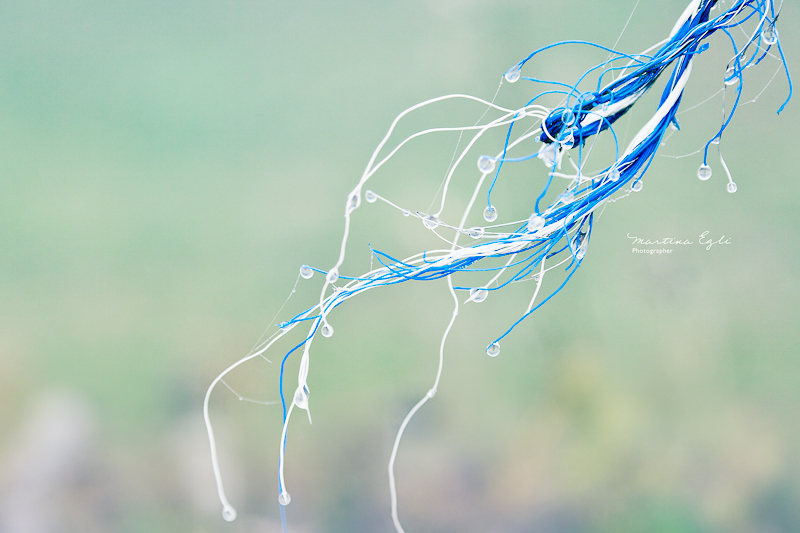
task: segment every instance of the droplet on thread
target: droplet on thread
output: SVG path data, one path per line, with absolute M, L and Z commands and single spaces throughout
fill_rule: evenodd
M 283 491 L 279 494 L 278 501 L 281 506 L 288 506 L 291 501 L 291 497 L 287 491 Z
M 310 279 L 313 275 L 314 272 L 309 265 L 302 265 L 300 269 L 300 276 L 304 279 Z
M 497 210 L 494 206 L 488 205 L 484 210 L 483 214 L 484 218 L 487 222 L 493 222 L 498 218 L 498 214 Z
M 588 240 L 585 233 L 581 233 L 579 237 L 579 245 L 578 250 L 576 254 L 576 258 L 581 261 L 585 255 L 588 249 Z
M 296 390 L 293 401 L 299 407 L 303 409 L 307 409 L 308 407 L 309 395 L 310 397 L 309 391 L 306 385 L 304 385 Z
M 527 223 L 529 231 L 536 231 L 544 227 L 545 223 L 545 218 L 535 213 L 533 213 L 529 218 Z
M 407 217 L 410 216 L 411 213 L 410 212 L 408 209 L 402 209 L 402 214 Z
M 439 218 L 435 215 L 428 215 L 423 218 L 423 224 L 429 229 L 435 229 L 440 223 Z
M 494 159 L 490 157 L 485 155 L 481 155 L 478 159 L 477 164 L 478 168 L 481 173 L 486 174 L 491 173 L 495 169 L 496 163 Z
M 334 332 L 333 328 L 330 324 L 326 323 L 321 327 L 321 332 L 322 336 L 328 338 L 332 336 Z
M 726 86 L 732 85 L 738 82 L 739 78 L 735 70 L 734 66 L 730 66 L 726 71 L 725 76 L 725 80 L 724 82 Z
M 550 143 L 542 146 L 538 152 L 538 156 L 548 168 L 553 168 L 556 161 L 557 147 L 556 143 Z
M 474 239 L 478 239 L 482 237 L 484 234 L 484 229 L 480 227 L 473 227 L 468 230 L 468 232 L 469 236 Z
M 709 179 L 712 175 L 712 170 L 710 166 L 706 164 L 702 164 L 698 169 L 697 176 L 699 179 L 704 181 Z
M 358 193 L 353 192 L 350 196 L 348 202 L 348 210 L 351 211 L 357 208 L 360 202 L 360 198 L 358 194 Z
M 608 173 L 608 176 L 611 181 L 614 182 L 618 181 L 620 177 L 620 173 L 618 168 L 615 166 L 613 166 Z
M 500 347 L 498 342 L 494 342 L 487 347 L 486 351 L 487 355 L 491 357 L 495 357 L 499 355 L 500 351 Z
M 762 38 L 765 44 L 769 46 L 773 45 L 778 41 L 777 31 L 773 23 L 771 23 L 765 27 L 762 31 Z
M 513 83 L 517 82 L 520 78 L 521 74 L 521 64 L 517 64 L 507 70 L 504 76 L 505 80 L 509 82 L 509 83 Z
M 228 506 L 224 506 L 222 512 L 222 516 L 225 521 L 230 522 L 234 521 L 237 516 L 237 511 L 233 508 Z
M 573 134 L 571 130 L 568 130 L 559 137 L 559 142 L 564 149 L 570 149 L 574 146 L 575 142 Z
M 575 115 L 571 109 L 565 109 L 562 113 L 561 118 L 563 122 L 566 126 L 572 126 L 575 122 Z
M 373 191 L 369 190 L 365 192 L 365 200 L 369 203 L 374 203 L 377 199 L 377 195 Z
M 635 181 L 631 188 L 633 192 L 639 192 L 641 191 L 643 187 L 643 183 L 641 179 L 640 179 L 636 181 Z
M 732 181 L 727 184 L 727 191 L 730 193 L 734 193 L 736 192 L 738 188 L 736 184 L 736 183 L 732 182 Z
M 470 290 L 470 295 L 473 302 L 478 303 L 485 301 L 488 296 L 488 290 L 481 288 L 474 288 Z
M 338 270 L 335 268 L 330 270 L 326 276 L 326 280 L 330 283 L 334 283 L 339 279 L 339 275 Z

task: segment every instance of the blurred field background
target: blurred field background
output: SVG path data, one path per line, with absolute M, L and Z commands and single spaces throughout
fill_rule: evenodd
M 612 46 L 634 6 L 633 0 L 554 2 L 509 0 L 196 2 L 111 2 L 70 0 L 2 3 L 0 19 L 0 531 L 10 533 L 195 531 L 200 532 L 279 531 L 276 470 L 281 409 L 241 402 L 223 387 L 211 398 L 227 491 L 241 518 L 229 525 L 220 516 L 201 413 L 203 393 L 214 376 L 253 347 L 289 294 L 302 263 L 325 269 L 334 263 L 343 226 L 342 204 L 393 118 L 404 108 L 431 97 L 458 91 L 491 99 L 503 72 L 534 49 L 562 39 L 583 39 Z M 396 463 L 401 519 L 411 532 L 800 532 L 800 377 L 797 264 L 800 238 L 797 136 L 800 102 L 795 98 L 779 118 L 775 113 L 789 89 L 781 72 L 756 102 L 740 108 L 721 145 L 740 191 L 728 195 L 716 154 L 709 158 L 716 174 L 706 183 L 695 178 L 701 156 L 654 160 L 641 192 L 610 206 L 597 221 L 587 259 L 567 287 L 505 340 L 499 358 L 486 358 L 484 347 L 522 314 L 532 286 L 510 287 L 479 306 L 464 306 L 449 343 L 439 395 L 411 422 Z M 451 305 L 444 282 L 388 288 L 351 300 L 330 316 L 337 333 L 314 344 L 310 381 L 313 426 L 300 415 L 291 422 L 286 475 L 293 502 L 287 509 L 289 532 L 391 531 L 386 464 L 399 421 L 433 383 L 438 345 Z M 370 184 L 375 191 L 415 211 L 429 208 L 457 141 L 444 136 L 420 142 Z M 343 273 L 358 274 L 369 267 L 369 245 L 400 257 L 436 246 L 420 223 L 378 204 L 361 205 Z M 641 2 L 617 48 L 633 54 L 665 37 L 686 1 Z M 699 61 L 684 102 L 693 106 L 720 89 L 731 46 L 718 36 Z M 681 117 L 682 128 L 662 153 L 691 153 L 713 135 L 720 116 L 719 98 Z M 532 74 L 568 82 L 603 58 L 578 47 L 563 47 L 531 65 Z M 230 384 L 250 399 L 276 400 L 278 350 L 231 377 Z M 667 256 L 634 255 L 627 235 L 695 239 L 702 231 L 732 239 L 729 246 L 679 248 Z M 778 25 L 790 68 L 800 56 L 797 3 L 786 2 Z M 497 205 L 530 213 L 530 177 L 526 183 L 501 182 Z M 286 319 L 318 299 L 320 276 L 300 284 L 277 321 Z M 475 122 L 482 109 L 441 109 L 424 116 L 427 125 Z M 779 66 L 774 60 L 746 72 L 746 95 L 756 96 Z M 534 89 L 521 83 L 503 87 L 500 102 L 518 106 Z M 452 202 L 464 201 L 476 176 L 464 174 Z

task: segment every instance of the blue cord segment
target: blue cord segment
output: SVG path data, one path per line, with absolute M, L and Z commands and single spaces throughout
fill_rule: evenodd
M 347 283 L 324 298 L 320 304 L 297 315 L 281 326 L 288 327 L 307 321 L 313 322 L 310 335 L 286 354 L 281 365 L 281 399 L 286 415 L 286 401 L 283 394 L 284 367 L 290 355 L 312 340 L 330 312 L 349 298 L 370 289 L 411 281 L 429 281 L 471 272 L 494 272 L 500 275 L 486 291 L 496 291 L 510 284 L 530 279 L 531 275 L 564 265 L 565 279 L 537 302 L 493 342 L 499 342 L 524 320 L 562 289 L 582 264 L 591 238 L 595 211 L 615 195 L 631 189 L 636 191 L 655 156 L 670 123 L 678 128 L 676 116 L 691 69 L 693 57 L 709 50 L 711 37 L 720 30 L 731 43 L 734 55 L 723 78 L 727 86 L 735 84 L 736 99 L 711 141 L 706 144 L 703 157 L 705 163 L 709 147 L 714 140 L 719 140 L 730 125 L 740 101 L 746 70 L 759 64 L 776 47 L 788 81 L 789 95 L 777 112 L 782 111 L 793 94 L 789 71 L 775 26 L 779 14 L 771 0 L 734 0 L 725 7 L 712 0 L 701 0 L 653 53 L 629 54 L 584 41 L 564 41 L 538 49 L 519 62 L 505 76 L 510 82 L 521 79 L 555 88 L 532 95 L 527 101 L 527 107 L 546 95 L 560 95 L 563 99 L 557 108 L 547 110 L 532 138 L 542 143 L 540 150 L 528 150 L 528 156 L 509 157 L 514 123 L 527 115 L 521 112 L 509 123 L 501 156 L 486 198 L 491 206 L 491 194 L 505 164 L 523 163 L 538 156 L 544 160 L 549 169 L 547 181 L 534 203 L 532 219 L 519 225 L 510 233 L 481 234 L 483 240 L 473 245 L 425 253 L 401 260 L 379 250 L 372 251 L 380 267 L 360 277 L 339 276 Z M 608 52 L 611 57 L 586 71 L 573 85 L 518 75 L 518 71 L 538 54 L 562 45 L 592 46 Z M 627 148 L 620 146 L 614 126 L 665 73 L 666 82 L 653 117 L 640 131 Z M 611 131 L 616 148 L 614 162 L 593 176 L 582 175 L 582 163 L 589 139 Z M 542 210 L 541 205 L 552 185 L 564 155 L 577 147 L 577 175 L 565 192 Z M 587 90 L 581 88 L 593 73 L 599 80 Z M 468 291 L 476 287 L 454 284 L 454 289 Z M 739 27 L 749 22 L 749 31 L 741 32 Z

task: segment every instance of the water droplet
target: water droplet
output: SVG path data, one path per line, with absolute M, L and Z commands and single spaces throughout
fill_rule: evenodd
M 563 203 L 565 205 L 570 203 L 574 201 L 574 190 L 570 189 L 568 189 L 561 194 L 560 198 Z
M 481 288 L 474 288 L 470 290 L 470 295 L 473 302 L 478 303 L 485 301 L 488 296 L 488 290 Z
M 484 229 L 480 227 L 473 227 L 468 230 L 468 232 L 469 236 L 474 239 L 478 239 L 482 237 L 484 234 Z
M 406 217 L 410 216 L 411 213 L 410 212 L 408 209 L 403 209 L 402 212 L 403 216 L 407 216 Z
M 365 200 L 369 203 L 374 203 L 377 199 L 377 195 L 373 191 L 369 190 L 365 192 Z
M 567 130 L 559 136 L 559 142 L 563 148 L 567 149 L 571 149 L 575 143 L 574 136 L 572 130 Z
M 337 269 L 333 268 L 328 272 L 326 276 L 326 280 L 331 284 L 336 282 L 339 278 L 339 274 Z
M 309 391 L 306 385 L 304 385 L 296 390 L 293 401 L 299 407 L 303 409 L 307 409 L 308 407 L 309 395 L 310 397 Z
M 496 163 L 494 159 L 486 155 L 482 155 L 478 158 L 477 165 L 481 173 L 486 174 L 491 173 L 495 169 Z
M 720 144 L 720 137 L 716 137 L 711 140 L 711 144 L 718 145 Z
M 537 272 L 532 275 L 532 279 L 537 282 L 541 279 L 541 273 Z
M 576 257 L 579 261 L 583 259 L 588 249 L 588 240 L 586 237 L 586 233 L 580 233 L 578 240 L 579 245 L 577 250 Z
M 435 229 L 441 223 L 436 215 L 429 215 L 423 218 L 423 224 L 429 229 Z
M 565 109 L 562 113 L 561 118 L 563 122 L 566 126 L 572 126 L 575 122 L 575 115 L 571 109 Z
M 289 324 L 289 323 L 285 321 L 283 322 L 282 322 L 277 326 L 281 329 L 285 329 Z
M 237 516 L 237 511 L 233 508 L 228 506 L 224 506 L 222 512 L 222 516 L 225 521 L 230 522 L 234 521 Z
M 762 38 L 765 44 L 769 46 L 773 45 L 778 41 L 777 31 L 774 24 L 768 24 L 762 31 Z
M 638 192 L 642 190 L 643 187 L 643 183 L 640 178 L 639 180 L 635 181 L 631 188 L 633 192 Z
M 330 324 L 326 323 L 321 327 L 321 333 L 324 337 L 328 338 L 332 336 L 334 331 L 332 326 Z
M 620 177 L 620 173 L 618 168 L 615 166 L 613 166 L 608 173 L 608 176 L 611 181 L 614 182 L 618 181 Z
M 498 217 L 498 213 L 496 208 L 488 204 L 483 213 L 484 218 L 487 222 L 491 222 L 495 221 Z
M 521 73 L 521 64 L 518 64 L 507 70 L 504 76 L 506 81 L 510 83 L 515 83 L 520 79 Z
M 493 343 L 487 347 L 486 351 L 487 355 L 491 357 L 495 357 L 499 355 L 500 351 L 500 348 L 499 343 L 495 342 Z
M 557 155 L 557 147 L 556 143 L 549 143 L 551 144 L 546 144 L 541 147 L 538 153 L 538 156 L 548 168 L 552 168 L 555 164 Z
M 533 213 L 529 218 L 527 223 L 529 231 L 535 231 L 541 229 L 545 224 L 545 218 L 535 213 Z
M 304 279 L 310 279 L 313 275 L 314 272 L 309 265 L 303 265 L 300 269 L 300 276 Z
M 697 176 L 699 179 L 704 181 L 709 179 L 712 175 L 712 170 L 710 166 L 706 164 L 702 164 L 698 169 Z
M 284 491 L 279 494 L 278 501 L 281 506 L 288 506 L 291 501 L 291 497 L 288 492 L 284 490 Z
M 727 185 L 727 191 L 730 193 L 735 193 L 737 190 L 738 188 L 735 182 L 729 182 Z
M 726 70 L 725 77 L 725 85 L 728 86 L 735 84 L 739 81 L 739 77 L 736 73 L 734 66 L 732 65 Z
M 359 194 L 354 192 L 350 196 L 348 200 L 348 210 L 351 211 L 355 209 L 359 206 L 360 201 L 360 197 Z

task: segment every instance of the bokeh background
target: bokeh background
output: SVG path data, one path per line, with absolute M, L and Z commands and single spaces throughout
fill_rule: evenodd
M 567 38 L 613 45 L 636 3 L 632 0 L 554 2 L 509 0 L 186 2 L 31 1 L 0 4 L 0 531 L 10 533 L 199 531 L 206 532 L 280 531 L 276 473 L 281 409 L 242 401 L 223 387 L 211 398 L 227 491 L 240 516 L 233 524 L 221 520 L 200 408 L 205 390 L 216 374 L 249 351 L 263 333 L 317 299 L 320 276 L 301 282 L 287 303 L 301 263 L 325 269 L 335 261 L 343 225 L 342 204 L 395 115 L 421 100 L 457 91 L 491 99 L 503 72 L 535 48 Z M 800 237 L 796 99 L 778 118 L 775 112 L 789 91 L 780 72 L 756 102 L 741 107 L 721 146 L 740 191 L 728 195 L 716 155 L 709 158 L 716 174 L 706 183 L 694 177 L 702 156 L 656 159 L 639 193 L 609 207 L 597 222 L 585 264 L 562 292 L 504 340 L 500 357 L 486 358 L 484 347 L 519 317 L 532 285 L 512 286 L 480 305 L 464 306 L 448 346 L 440 392 L 410 424 L 397 463 L 401 519 L 410 532 L 787 532 L 800 530 L 800 376 L 797 266 Z M 391 531 L 386 464 L 399 421 L 433 383 L 438 345 L 451 305 L 444 281 L 371 291 L 330 315 L 337 334 L 314 344 L 310 381 L 313 426 L 301 417 L 292 420 L 287 462 L 289 532 Z M 426 211 L 435 195 L 458 138 L 441 136 L 417 144 L 371 182 L 372 189 L 410 209 Z M 361 205 L 343 273 L 358 274 L 370 265 L 369 244 L 400 257 L 436 246 L 420 223 L 380 204 Z M 666 36 L 686 1 L 640 2 L 617 48 L 636 53 Z M 681 117 L 682 130 L 662 151 L 676 156 L 700 148 L 720 122 L 719 96 Z M 276 401 L 279 349 L 231 376 L 229 384 L 248 399 Z M 718 37 L 696 67 L 684 103 L 697 104 L 721 88 L 730 45 Z M 531 73 L 568 82 L 602 58 L 582 47 L 564 47 L 531 64 Z M 678 247 L 668 256 L 635 255 L 628 237 L 696 239 L 704 231 L 731 239 L 731 245 Z M 791 69 L 799 57 L 797 4 L 788 1 L 780 18 L 780 37 Z M 501 182 L 498 207 L 530 212 L 529 182 Z M 474 123 L 482 109 L 431 109 L 418 124 Z M 747 100 L 762 91 L 780 65 L 773 60 L 746 73 Z M 517 106 L 534 87 L 505 84 L 498 101 Z M 453 193 L 454 214 L 476 177 L 466 172 Z

